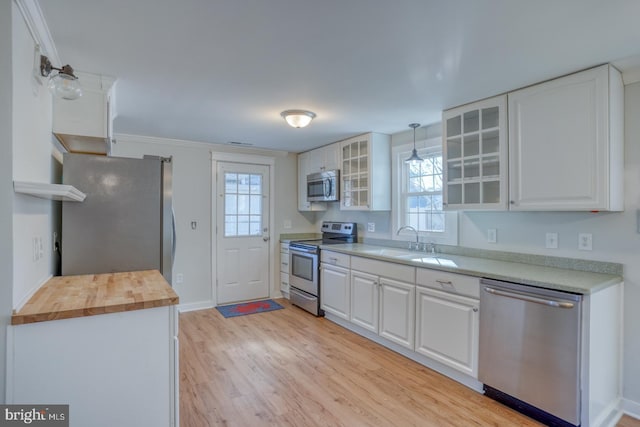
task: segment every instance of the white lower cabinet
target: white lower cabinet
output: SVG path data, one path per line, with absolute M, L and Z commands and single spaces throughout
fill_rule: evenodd
M 326 312 L 349 321 L 350 311 L 350 272 L 348 268 L 331 265 L 323 263 L 320 274 L 321 294 L 321 308 Z
M 111 427 L 116 426 L 156 427 L 162 426 L 171 427 L 179 426 L 179 370 L 178 315 L 176 305 L 10 326 L 8 330 L 8 343 L 11 349 L 7 362 L 7 404 L 70 404 L 71 426 Z
M 379 317 L 379 277 L 374 275 L 357 271 L 352 271 L 351 276 L 351 306 L 350 321 L 355 324 L 375 333 L 378 333 L 379 329 L 378 321 Z
M 358 257 L 351 257 L 351 310 L 350 321 L 354 324 L 359 326 L 399 345 L 413 350 L 414 337 L 415 289 L 415 268 L 403 265 Z
M 416 289 L 416 316 L 415 351 L 471 376 L 477 379 L 478 355 L 479 319 L 479 300 L 419 286 Z
M 380 309 L 379 332 L 380 336 L 412 350 L 414 349 L 415 302 L 415 285 L 385 278 L 380 278 Z
M 280 290 L 284 298 L 290 299 L 289 271 L 289 243 L 281 243 L 280 260 Z
M 479 327 L 479 278 L 356 256 L 350 256 L 350 262 L 341 260 L 347 255 L 322 251 L 323 263 L 321 279 L 323 292 L 322 305 L 329 319 L 347 328 L 479 391 L 482 385 L 477 379 Z

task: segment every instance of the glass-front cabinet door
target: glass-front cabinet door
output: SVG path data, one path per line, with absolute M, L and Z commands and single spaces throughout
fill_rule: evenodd
M 367 133 L 340 142 L 341 152 L 341 181 L 340 210 L 349 210 L 378 211 L 391 210 L 391 168 L 390 145 L 391 139 L 389 135 L 374 133 Z
M 454 210 L 503 210 L 507 210 L 507 161 L 506 94 L 496 97 L 455 108 L 443 112 L 444 174 L 445 183 L 444 194 L 445 209 Z
M 342 180 L 343 184 L 342 193 L 342 207 L 355 209 L 368 208 L 369 204 L 369 160 L 368 139 L 364 136 L 361 138 L 357 138 L 353 141 L 342 145 Z

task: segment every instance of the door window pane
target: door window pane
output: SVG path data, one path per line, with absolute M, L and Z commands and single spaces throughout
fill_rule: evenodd
M 224 177 L 225 187 L 224 201 L 225 227 L 224 226 L 225 237 L 256 236 L 261 234 L 262 224 L 262 175 L 258 174 L 252 174 L 230 173 L 226 172 Z

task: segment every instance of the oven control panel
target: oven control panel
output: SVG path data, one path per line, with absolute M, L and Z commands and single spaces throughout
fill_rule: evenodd
M 353 235 L 357 234 L 357 224 L 350 222 L 323 222 L 321 229 L 322 233 L 335 233 L 349 235 Z

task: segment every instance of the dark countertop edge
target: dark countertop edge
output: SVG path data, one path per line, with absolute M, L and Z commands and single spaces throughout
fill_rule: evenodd
M 521 277 L 489 272 L 464 269 L 465 268 L 456 268 L 433 264 L 428 264 L 404 259 L 364 253 L 357 250 L 343 247 L 343 245 L 321 245 L 321 249 L 387 262 L 391 262 L 421 268 L 467 275 L 476 277 L 507 281 L 532 286 L 580 294 L 587 295 L 617 284 L 623 282 L 623 277 L 618 275 L 575 270 L 516 262 L 466 256 L 443 253 L 438 253 L 434 255 L 442 257 L 450 256 L 496 262 L 525 265 L 530 268 L 539 268 L 545 271 L 551 270 L 572 271 L 594 277 L 601 276 L 599 282 L 590 287 L 580 288 L 562 283 L 558 282 L 552 283 L 548 281 L 543 282 Z M 360 244 L 365 246 L 376 247 L 380 246 L 368 244 Z

